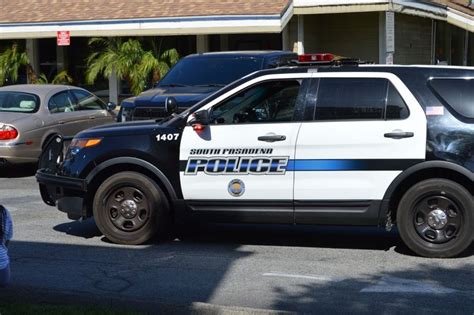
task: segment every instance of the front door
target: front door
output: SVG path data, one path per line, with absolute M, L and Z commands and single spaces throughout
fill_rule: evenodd
M 294 158 L 297 134 L 301 124 L 297 108 L 304 102 L 303 79 L 288 79 L 268 80 L 254 84 L 249 87 L 233 92 L 222 100 L 203 109 L 210 111 L 211 124 L 201 131 L 195 131 L 192 126 L 186 126 L 182 137 L 180 153 L 181 167 L 180 176 L 183 195 L 194 210 L 240 213 L 245 212 L 256 214 L 266 212 L 278 212 L 274 218 L 279 222 L 293 222 L 293 190 L 294 174 L 286 169 Z M 235 218 L 250 218 L 251 216 L 235 216 Z

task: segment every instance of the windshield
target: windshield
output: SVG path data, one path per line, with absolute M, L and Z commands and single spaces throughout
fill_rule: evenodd
M 38 96 L 32 94 L 20 92 L 6 92 L 0 91 L 0 112 L 11 112 L 32 113 L 37 111 L 39 106 L 39 100 Z
M 224 86 L 246 75 L 261 69 L 262 65 L 262 59 L 251 57 L 232 57 L 226 58 L 187 58 L 183 59 L 173 67 L 167 75 L 159 82 L 158 86 Z

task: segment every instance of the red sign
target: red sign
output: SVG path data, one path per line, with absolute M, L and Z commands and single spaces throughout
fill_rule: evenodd
M 70 44 L 70 31 L 57 31 L 57 45 L 60 46 L 69 46 Z

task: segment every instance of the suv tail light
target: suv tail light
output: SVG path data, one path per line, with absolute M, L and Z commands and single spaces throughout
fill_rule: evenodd
M 316 54 L 303 54 L 298 56 L 298 61 L 301 62 L 329 62 L 334 60 L 334 55 L 329 53 L 318 53 Z
M 7 125 L 0 125 L 0 140 L 12 140 L 18 137 L 18 132 L 14 127 Z

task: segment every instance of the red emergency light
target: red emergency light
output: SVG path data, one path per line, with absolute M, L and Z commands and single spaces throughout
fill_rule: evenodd
M 301 62 L 329 62 L 334 60 L 334 55 L 330 53 L 318 53 L 316 54 L 303 54 L 298 56 L 298 61 Z

